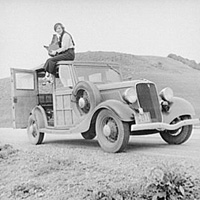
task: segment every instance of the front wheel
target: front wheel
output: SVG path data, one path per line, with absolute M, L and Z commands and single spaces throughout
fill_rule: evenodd
M 44 138 L 44 133 L 40 132 L 39 131 L 38 123 L 39 117 L 37 116 L 33 117 L 35 116 L 31 115 L 30 116 L 28 120 L 28 126 L 27 131 L 28 137 L 31 143 L 37 145 L 37 144 L 41 144 Z
M 101 111 L 100 112 L 96 121 L 96 128 L 97 138 L 99 143 L 101 147 L 104 151 L 114 153 L 123 151 L 126 147 L 128 143 L 130 135 L 130 127 L 128 123 L 122 122 L 116 114 L 112 111 L 105 109 Z
M 178 129 L 174 130 L 166 130 L 162 132 L 160 132 L 160 134 L 163 140 L 170 144 L 181 144 L 187 141 L 189 138 L 192 132 L 193 126 L 191 125 L 185 125 L 187 126 L 183 126 Z M 179 122 L 184 120 L 191 119 L 191 116 L 181 116 L 176 118 L 169 124 L 175 124 Z

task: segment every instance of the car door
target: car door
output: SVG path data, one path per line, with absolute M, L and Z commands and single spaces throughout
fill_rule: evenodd
M 12 98 L 12 107 L 13 127 L 16 128 L 26 128 L 27 126 L 28 118 L 32 109 L 38 104 L 38 92 L 37 81 L 36 72 L 32 70 L 18 69 L 11 68 L 11 87 L 12 94 L 11 92 Z

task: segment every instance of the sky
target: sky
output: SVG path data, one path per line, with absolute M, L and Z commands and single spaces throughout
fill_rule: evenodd
M 36 67 L 45 62 L 48 57 L 47 52 L 42 45 L 48 45 L 51 41 L 52 35 L 54 32 L 53 27 L 55 23 L 60 22 L 64 25 L 65 29 L 73 36 L 76 44 L 76 52 L 99 51 L 109 51 L 125 53 L 136 55 L 145 55 L 166 57 L 171 53 L 193 60 L 200 64 L 200 0 L 0 0 L 0 34 L 1 38 L 0 43 L 1 47 L 0 54 L 0 78 L 2 78 L 10 76 L 10 68 L 19 68 L 30 69 Z

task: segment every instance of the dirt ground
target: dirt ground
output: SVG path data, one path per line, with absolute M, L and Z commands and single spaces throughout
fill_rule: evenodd
M 185 170 L 192 174 L 200 174 L 200 159 L 199 155 L 200 145 L 198 145 L 200 140 L 200 130 L 195 130 L 192 138 L 186 143 L 180 146 L 168 145 L 164 143 L 158 135 L 134 137 L 131 138 L 126 152 L 115 154 L 106 153 L 100 148 L 96 139 L 89 141 L 83 140 L 80 134 L 74 135 L 46 135 L 44 144 L 36 146 L 30 144 L 26 135 L 26 130 L 0 129 L 0 200 L 15 199 L 33 199 L 70 200 L 95 199 L 95 195 L 100 191 L 122 189 L 132 186 L 145 180 L 154 167 L 162 164 L 167 165 L 174 165 L 178 164 L 184 166 Z

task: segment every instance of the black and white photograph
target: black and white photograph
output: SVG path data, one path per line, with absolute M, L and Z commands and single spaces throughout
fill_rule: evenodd
M 200 0 L 72 0 L 0 0 L 0 33 L 1 37 L 0 64 L 0 200 L 162 200 L 200 200 Z

